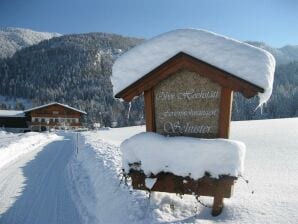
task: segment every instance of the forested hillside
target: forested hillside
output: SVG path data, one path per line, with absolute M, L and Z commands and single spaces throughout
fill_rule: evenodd
M 121 53 L 138 44 L 141 40 L 133 38 L 122 37 L 118 35 L 101 33 L 90 33 L 88 34 L 66 35 L 61 37 L 57 37 L 23 49 L 19 51 L 12 57 L 0 61 L 0 72 L 1 82 L 0 95 L 12 97 L 20 97 L 32 100 L 33 105 L 38 105 L 54 101 L 65 103 L 86 111 L 88 115 L 86 120 L 88 124 L 98 122 L 110 126 L 112 121 L 117 121 L 119 125 L 127 125 L 128 109 L 129 105 L 115 100 L 112 93 L 112 87 L 110 79 L 111 73 L 111 69 L 113 62 Z M 134 109 L 136 105 L 140 104 L 139 108 L 142 108 L 141 103 L 137 101 L 132 106 L 131 120 L 135 121 L 142 119 L 142 109 L 135 111 Z
M 30 100 L 33 106 L 55 101 L 71 105 L 87 112 L 86 123 L 90 125 L 98 122 L 109 127 L 113 122 L 117 122 L 119 126 L 130 125 L 143 122 L 143 100 L 141 96 L 130 105 L 113 99 L 112 86 L 110 79 L 112 64 L 116 58 L 129 49 L 144 41 L 140 39 L 125 37 L 119 35 L 102 33 L 90 33 L 86 34 L 67 35 L 45 40 L 35 45 L 18 50 L 12 57 L 0 60 L 0 95 L 10 98 L 20 97 Z M 257 98 L 246 100 L 239 94 L 234 94 L 233 120 L 239 120 L 273 118 L 298 116 L 298 59 L 298 50 L 297 46 L 289 46 L 277 49 L 258 42 L 249 42 L 255 45 L 266 49 L 272 52 L 277 60 L 273 95 L 267 104 L 262 109 L 257 109 Z M 0 104 L 0 108 L 15 109 L 8 107 L 3 100 Z M 25 106 L 18 101 L 16 109 L 21 109 Z
M 232 116 L 233 120 L 241 120 L 262 119 L 281 118 L 294 117 L 298 117 L 298 61 L 294 61 L 287 64 L 277 65 L 275 73 L 275 78 L 273 88 L 273 92 L 271 97 L 268 102 L 261 108 L 255 109 L 258 105 L 258 101 L 257 97 L 248 100 L 244 98 L 241 94 L 235 94 L 234 97 L 233 108 L 233 112 Z

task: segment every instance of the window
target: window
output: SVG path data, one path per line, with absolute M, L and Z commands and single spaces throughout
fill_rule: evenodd
M 45 118 L 41 118 L 41 122 L 45 122 Z
M 53 111 L 52 113 L 55 115 L 59 114 L 59 111 Z
M 34 118 L 34 122 L 38 122 L 40 120 L 38 118 Z
M 51 119 L 50 117 L 50 123 L 54 122 L 53 121 L 52 117 Z
M 58 123 L 59 122 L 58 118 L 55 118 L 55 123 Z

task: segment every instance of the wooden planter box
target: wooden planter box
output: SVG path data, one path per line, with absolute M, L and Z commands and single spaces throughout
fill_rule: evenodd
M 233 186 L 237 178 L 232 176 L 222 176 L 219 178 L 212 178 L 206 175 L 203 177 L 197 180 L 187 177 L 177 176 L 171 173 L 162 172 L 156 175 L 152 175 L 148 177 L 141 171 L 131 169 L 128 175 L 131 177 L 133 189 L 173 193 L 186 194 L 192 194 L 198 196 L 210 196 L 214 198 L 212 209 L 212 215 L 216 216 L 220 214 L 223 208 L 223 198 L 231 198 L 233 190 Z M 155 183 L 151 189 L 147 188 L 145 182 L 145 178 L 155 178 L 157 179 Z

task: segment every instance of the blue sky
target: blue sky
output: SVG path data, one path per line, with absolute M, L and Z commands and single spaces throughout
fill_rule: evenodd
M 0 0 L 0 26 L 5 27 L 10 26 L 28 28 L 39 31 L 57 32 L 61 34 L 91 32 L 110 32 L 124 35 L 149 38 L 159 34 L 173 29 L 187 27 L 198 28 L 202 28 L 241 40 L 252 40 L 265 42 L 275 47 L 280 47 L 287 44 L 298 45 L 298 0 L 292 0 L 207 0 L 105 0 L 107 1 L 98 0 Z

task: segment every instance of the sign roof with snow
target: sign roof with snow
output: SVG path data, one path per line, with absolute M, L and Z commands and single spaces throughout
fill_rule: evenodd
M 135 47 L 116 60 L 113 66 L 113 73 L 112 77 L 113 89 L 116 96 L 125 100 L 131 100 L 135 95 L 139 95 L 153 86 L 147 85 L 140 85 L 140 83 L 148 83 L 152 74 L 161 66 L 176 59 L 178 57 L 183 56 L 186 61 L 183 66 L 191 61 L 203 65 L 207 66 L 222 73 L 225 77 L 217 77 L 215 81 L 222 82 L 218 80 L 228 79 L 228 83 L 233 83 L 228 87 L 235 91 L 239 91 L 248 97 L 258 94 L 260 98 L 260 104 L 265 102 L 270 98 L 273 83 L 275 66 L 275 60 L 273 56 L 266 51 L 230 38 L 204 30 L 190 29 L 178 29 L 158 36 L 149 40 L 142 44 Z M 138 90 L 131 94 L 127 92 L 133 87 Z M 162 81 L 165 77 L 158 77 L 153 77 L 158 81 Z

